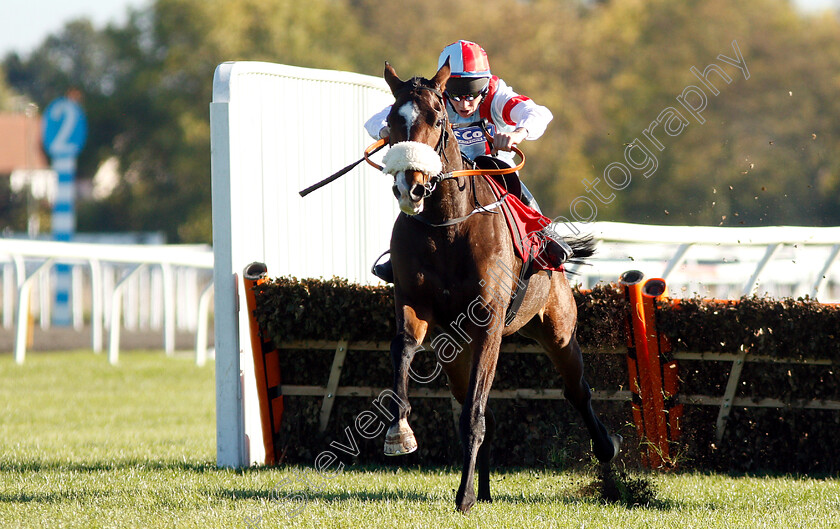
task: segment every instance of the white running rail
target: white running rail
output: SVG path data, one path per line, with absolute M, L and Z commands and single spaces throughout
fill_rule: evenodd
M 732 299 L 755 294 L 776 297 L 800 297 L 809 296 L 822 302 L 840 302 L 840 272 L 834 265 L 840 253 L 840 227 L 712 227 L 656 226 L 608 222 L 576 225 L 582 233 L 591 233 L 598 241 L 598 250 L 590 266 L 577 267 L 578 276 L 572 280 L 580 281 L 582 288 L 590 288 L 600 282 L 614 282 L 625 270 L 638 269 L 648 277 L 659 277 L 667 280 L 670 298 L 694 297 Z M 563 235 L 564 226 L 558 225 L 556 230 Z
M 73 303 L 74 325 L 78 329 L 82 328 L 83 308 L 82 300 L 89 297 L 82 290 L 82 271 L 89 273 L 91 346 L 95 352 L 102 352 L 104 329 L 110 327 L 109 360 L 112 364 L 118 363 L 121 320 L 129 328 L 136 326 L 143 307 L 138 308 L 138 303 L 124 304 L 122 299 L 127 283 L 138 270 L 154 270 L 159 273 L 147 275 L 152 279 L 144 284 L 146 291 L 154 290 L 149 286 L 157 277 L 161 293 L 163 342 L 167 356 L 174 353 L 178 317 L 189 305 L 194 316 L 192 327 L 196 328 L 196 364 L 203 365 L 206 360 L 206 340 L 210 306 L 208 299 L 213 293 L 212 285 L 213 251 L 206 245 L 140 245 L 76 243 L 12 239 L 0 239 L 0 261 L 3 265 L 3 322 L 7 329 L 14 318 L 14 358 L 19 365 L 25 361 L 27 337 L 30 323 L 30 299 L 35 281 L 39 281 L 40 295 L 41 326 L 49 326 L 49 304 L 50 272 L 54 263 L 72 264 L 78 280 L 74 281 Z M 194 301 L 184 294 L 185 284 L 199 282 L 201 275 L 209 283 Z M 133 298 L 148 299 L 148 295 L 137 295 L 139 287 L 134 289 Z M 144 310 L 148 319 L 153 316 L 147 306 Z M 128 311 L 122 319 L 123 304 Z M 113 285 L 115 272 L 119 280 Z

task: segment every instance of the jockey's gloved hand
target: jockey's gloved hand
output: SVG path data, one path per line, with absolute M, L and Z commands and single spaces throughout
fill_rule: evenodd
M 388 126 L 385 126 L 380 129 L 379 134 L 379 138 L 382 139 L 389 137 L 390 133 L 390 130 Z
M 497 154 L 500 151 L 511 151 L 511 149 L 527 138 L 528 132 L 526 128 L 522 127 L 518 127 L 513 132 L 509 133 L 497 132 L 493 140 L 493 154 Z

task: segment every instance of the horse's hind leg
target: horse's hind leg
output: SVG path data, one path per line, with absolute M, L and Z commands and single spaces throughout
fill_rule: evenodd
M 593 451 L 600 462 L 606 463 L 612 460 L 619 452 L 621 440 L 621 435 L 610 435 L 606 427 L 595 414 L 591 405 L 591 394 L 590 387 L 584 378 L 583 361 L 581 351 L 575 337 L 572 336 L 566 351 L 559 357 L 565 361 L 558 367 L 565 382 L 565 395 L 582 416 L 593 441 Z
M 603 463 L 611 461 L 618 453 L 622 438 L 618 435 L 611 435 L 595 414 L 591 405 L 591 390 L 584 377 L 584 365 L 581 351 L 575 337 L 576 317 L 576 306 L 571 292 L 563 279 L 552 285 L 551 298 L 542 315 L 536 317 L 520 330 L 520 333 L 537 340 L 542 345 L 553 364 L 560 373 L 564 381 L 566 398 L 581 415 L 593 441 L 593 450 L 596 457 Z
M 580 348 L 573 333 L 565 345 L 550 340 L 539 340 L 546 350 L 548 355 L 564 380 L 565 386 L 564 393 L 567 399 L 581 415 L 593 441 L 593 452 L 601 463 L 608 463 L 618 454 L 622 440 L 620 435 L 611 435 L 605 426 L 594 413 L 591 404 L 591 390 L 584 377 L 583 361 Z

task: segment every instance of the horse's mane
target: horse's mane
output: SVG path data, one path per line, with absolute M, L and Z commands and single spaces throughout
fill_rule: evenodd
M 422 88 L 427 89 L 437 90 L 437 88 L 431 80 L 419 76 L 415 76 L 406 81 L 395 96 L 398 97 L 402 95 Z

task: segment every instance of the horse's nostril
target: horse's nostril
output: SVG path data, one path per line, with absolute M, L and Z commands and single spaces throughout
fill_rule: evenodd
M 414 201 L 418 201 L 424 198 L 425 192 L 424 187 L 420 184 L 414 184 L 411 188 L 410 193 Z
M 395 197 L 398 199 L 400 198 L 400 192 L 398 187 L 396 184 L 392 186 L 392 191 Z

